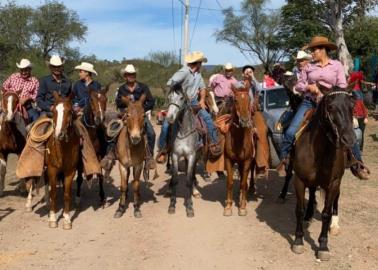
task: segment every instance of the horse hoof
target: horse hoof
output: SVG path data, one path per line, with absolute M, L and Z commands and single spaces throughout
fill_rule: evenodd
M 142 218 L 142 214 L 140 210 L 134 210 L 134 217 L 137 218 Z
M 340 234 L 340 227 L 331 227 L 330 230 L 330 234 L 334 236 L 336 236 Z
M 117 210 L 114 215 L 113 217 L 117 219 L 117 218 L 121 218 L 124 213 L 124 210 L 118 209 Z
M 175 214 L 175 207 L 169 207 L 168 212 L 170 214 Z
M 328 251 L 320 251 L 320 249 L 317 253 L 317 258 L 322 261 L 329 261 L 330 259 L 330 252 Z
M 292 247 L 292 251 L 296 254 L 300 254 L 304 253 L 304 245 L 293 245 Z
M 57 221 L 49 221 L 49 228 L 57 228 L 58 226 L 58 225 Z
M 223 216 L 232 216 L 232 208 L 231 207 L 228 207 L 224 208 Z
M 248 210 L 239 208 L 238 211 L 238 215 L 241 216 L 247 216 L 247 211 Z
M 192 209 L 187 209 L 186 212 L 188 218 L 193 218 L 194 216 L 194 210 Z
M 72 223 L 68 222 L 64 222 L 63 227 L 64 230 L 71 230 L 72 228 Z
M 194 189 L 192 196 L 193 195 L 194 198 L 197 199 L 201 198 L 201 193 L 200 195 L 199 191 L 195 191 Z
M 25 207 L 25 212 L 29 213 L 32 212 L 32 207 Z

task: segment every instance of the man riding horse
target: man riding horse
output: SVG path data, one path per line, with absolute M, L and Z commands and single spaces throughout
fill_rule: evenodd
M 223 102 L 226 98 L 232 96 L 232 86 L 236 84 L 238 82 L 237 81 L 233 75 L 234 68 L 232 64 L 228 63 L 224 65 L 224 73 L 222 74 L 215 74 L 212 78 L 209 84 L 210 87 L 213 91 L 215 95 L 215 100 L 217 104 L 218 105 Z
M 285 133 L 280 156 L 281 162 L 277 168 L 278 174 L 283 177 L 286 176 L 286 168 L 285 168 L 289 161 L 288 157 L 292 149 L 296 134 L 300 128 L 303 121 L 308 111 L 317 107 L 317 105 L 322 98 L 322 94 L 319 89 L 318 85 L 328 88 L 337 87 L 343 89 L 347 89 L 347 84 L 343 66 L 339 61 L 330 59 L 329 56 L 329 52 L 337 49 L 337 46 L 325 37 L 317 36 L 312 39 L 311 43 L 307 46 L 310 51 L 311 49 L 312 56 L 315 63 L 309 64 L 303 68 L 299 79 L 295 87 L 296 91 L 303 93 L 303 101 L 299 106 L 295 115 Z M 351 167 L 353 173 L 361 179 L 369 179 L 369 171 L 363 164 L 361 159 L 359 162 Z M 354 157 L 360 157 L 359 153 L 353 153 Z M 359 152 L 359 147 L 353 147 L 352 151 L 357 149 Z
M 177 89 L 178 90 L 182 88 L 185 94 L 185 96 L 190 102 L 191 106 L 200 106 L 200 109 L 198 113 L 199 117 L 204 121 L 208 131 L 210 140 L 210 153 L 215 156 L 219 155 L 222 151 L 219 145 L 217 129 L 214 124 L 210 115 L 206 110 L 205 98 L 206 96 L 206 87 L 204 81 L 200 72 L 203 62 L 207 63 L 207 59 L 202 52 L 196 51 L 185 56 L 185 62 L 188 64 L 175 73 L 168 81 L 167 86 L 173 90 Z M 159 142 L 159 152 L 157 158 L 157 163 L 165 163 L 167 156 L 167 145 L 169 128 L 169 124 L 166 119 L 162 126 Z

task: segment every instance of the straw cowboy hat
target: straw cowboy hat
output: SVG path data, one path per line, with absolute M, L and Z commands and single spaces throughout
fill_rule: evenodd
M 61 66 L 65 63 L 64 62 L 61 58 L 60 56 L 56 55 L 52 55 L 49 61 L 49 65 L 54 66 Z
M 300 51 L 299 50 L 295 59 L 296 60 L 311 60 L 312 58 L 312 56 L 311 55 L 306 53 L 305 51 L 301 50 Z
M 97 77 L 97 73 L 94 69 L 94 68 L 93 64 L 91 64 L 87 62 L 82 62 L 81 64 L 75 67 L 75 70 L 83 70 L 96 75 Z
M 20 69 L 30 68 L 32 67 L 32 63 L 27 59 L 21 59 L 20 63 L 16 63 L 16 66 Z
M 125 66 L 125 68 L 121 70 L 121 74 L 122 76 L 126 73 L 130 74 L 134 74 L 138 72 L 136 70 L 134 66 L 135 65 L 129 64 Z
M 207 58 L 205 56 L 203 52 L 197 51 L 195 51 L 190 53 L 185 56 L 185 62 L 189 64 L 198 62 L 202 62 L 206 63 L 207 62 Z
M 234 66 L 230 63 L 226 63 L 224 66 L 224 70 L 233 70 L 234 68 Z
M 330 41 L 329 40 L 327 37 L 321 36 L 316 36 L 312 38 L 310 43 L 305 47 L 308 49 L 309 49 L 317 47 L 324 47 L 331 50 L 335 50 L 338 48 L 336 44 Z

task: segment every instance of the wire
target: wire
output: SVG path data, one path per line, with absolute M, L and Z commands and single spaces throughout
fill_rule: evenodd
M 216 2 L 220 8 L 221 9 L 223 10 L 224 9 L 220 3 L 219 0 L 216 0 Z
M 175 29 L 175 24 L 174 9 L 174 0 L 172 0 L 172 24 L 173 40 L 173 47 L 175 54 L 176 52 L 176 44 Z
M 202 0 L 200 0 L 199 4 L 199 8 L 197 9 L 197 13 L 194 26 L 192 32 L 192 34 L 190 38 L 190 43 L 189 48 L 191 48 L 192 43 L 193 39 L 196 29 L 199 16 L 201 8 L 202 2 Z

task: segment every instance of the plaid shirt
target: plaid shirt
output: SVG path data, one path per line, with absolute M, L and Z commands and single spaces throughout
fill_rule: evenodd
M 20 73 L 13 73 L 3 84 L 3 91 L 6 92 L 10 91 L 13 92 L 17 92 L 21 91 L 20 95 L 18 96 L 21 98 L 30 98 L 34 100 L 35 100 L 39 86 L 39 81 L 34 77 L 30 77 L 26 79 L 22 78 Z

